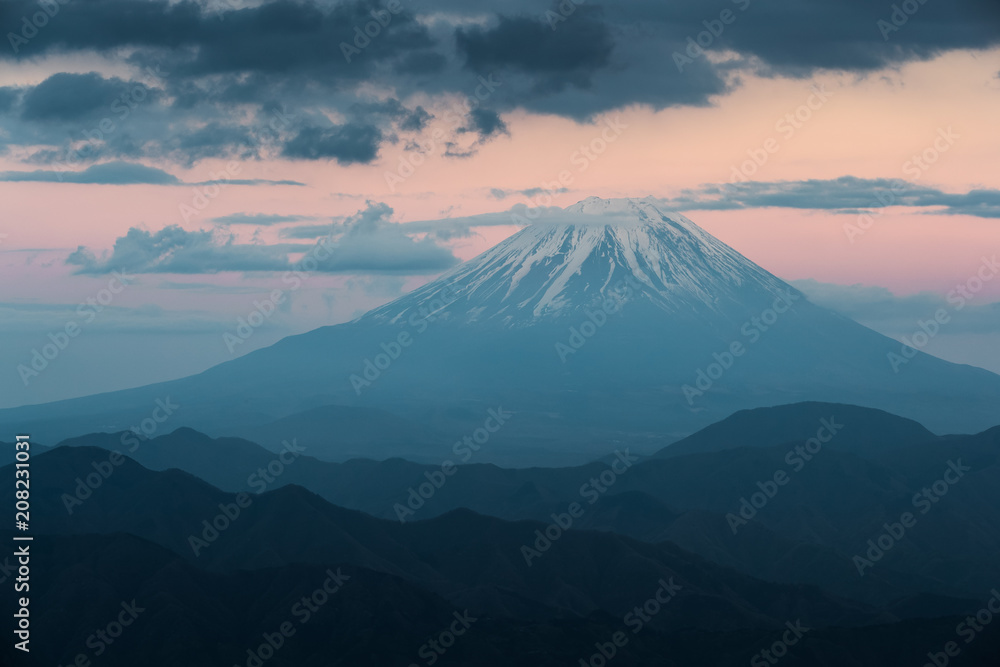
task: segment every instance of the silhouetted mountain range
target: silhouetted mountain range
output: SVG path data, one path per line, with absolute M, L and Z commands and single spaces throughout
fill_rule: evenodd
M 586 509 L 574 526 L 611 532 L 653 543 L 668 540 L 715 562 L 771 581 L 820 585 L 867 603 L 884 604 L 924 592 L 969 599 L 1000 577 L 1000 526 L 993 508 L 1000 506 L 1000 428 L 974 436 L 935 437 L 916 423 L 875 410 L 842 405 L 809 403 L 741 413 L 670 447 L 703 452 L 638 460 L 609 478 L 607 461 L 574 468 L 503 469 L 489 464 L 461 465 L 445 476 L 440 465 L 422 465 L 396 459 L 380 462 L 356 460 L 341 464 L 318 461 L 302 453 L 266 486 L 259 475 L 277 456 L 248 441 L 229 438 L 215 440 L 186 428 L 143 443 L 130 456 L 153 469 L 181 468 L 229 491 L 260 491 L 297 483 L 336 504 L 397 521 L 425 520 L 462 508 L 509 520 L 549 521 L 574 501 Z M 878 539 L 884 524 L 896 522 L 905 510 L 921 519 L 906 539 L 860 577 L 852 556 L 865 554 L 868 539 Z M 950 460 L 970 469 L 939 501 L 913 498 L 948 472 Z M 120 446 L 120 436 L 101 434 L 67 441 L 64 445 Z M 807 443 L 827 422 L 838 431 L 812 455 Z M 728 448 L 743 441 L 738 428 L 745 429 L 747 446 Z M 752 499 L 767 502 L 762 508 L 744 505 Z M 782 486 L 773 481 L 779 471 L 787 478 Z M 601 474 L 614 482 L 602 487 Z
M 34 552 L 47 571 L 37 593 L 39 631 L 60 636 L 33 656 L 65 664 L 86 647 L 87 638 L 133 599 L 143 614 L 101 662 L 121 666 L 155 654 L 162 664 L 245 664 L 247 647 L 254 647 L 292 615 L 295 601 L 315 590 L 333 572 L 350 577 L 327 605 L 274 658 L 275 665 L 352 664 L 407 664 L 430 638 L 464 612 L 478 619 L 467 643 L 444 657 L 442 664 L 499 665 L 515 657 L 539 665 L 569 664 L 596 651 L 594 639 L 625 629 L 630 642 L 615 658 L 622 664 L 739 665 L 780 637 L 786 622 L 810 628 L 788 665 L 899 664 L 890 660 L 915 659 L 951 639 L 960 614 L 976 610 L 987 596 L 961 599 L 915 594 L 878 608 L 838 597 L 813 586 L 768 583 L 712 563 L 667 541 L 643 542 L 624 535 L 653 531 L 662 522 L 671 533 L 716 531 L 701 543 L 737 538 L 718 529 L 722 516 L 695 509 L 677 514 L 650 493 L 617 487 L 663 478 L 665 466 L 701 465 L 699 459 L 768 453 L 772 448 L 739 449 L 636 463 L 566 531 L 531 519 L 511 522 L 460 509 L 406 524 L 335 506 L 299 486 L 287 486 L 250 497 L 224 492 L 180 470 L 151 471 L 126 458 L 79 443 L 58 447 L 33 459 L 33 522 L 39 528 Z M 155 458 L 168 452 L 178 459 L 217 448 L 229 457 L 257 453 L 256 465 L 275 460 L 274 454 L 235 439 L 212 440 L 190 430 L 144 443 L 137 451 Z M 465 466 L 437 492 L 442 495 L 462 478 L 491 470 L 506 475 L 551 476 L 554 501 L 564 477 L 610 469 L 603 464 L 574 469 L 505 471 L 491 466 Z M 974 438 L 944 438 L 948 455 L 975 456 L 977 464 L 995 464 L 1000 428 Z M 632 636 L 629 611 L 653 598 L 663 586 L 676 586 L 676 594 Z M 313 466 L 322 471 L 366 466 L 425 471 L 429 468 L 399 461 L 334 464 L 298 458 L 282 475 Z M 964 657 L 968 664 L 987 665 L 1000 639 L 992 627 Z M 782 548 L 781 538 L 753 521 L 739 536 L 768 551 Z M 794 543 L 784 562 L 819 566 L 830 551 Z M 895 575 L 891 565 L 864 584 L 885 588 Z M 830 451 L 865 472 L 875 465 L 847 453 Z M 79 504 L 66 502 L 91 475 L 91 488 Z M 528 565 L 523 548 L 537 548 Z M 535 543 L 549 530 L 552 544 Z M 924 472 L 910 457 L 913 475 Z

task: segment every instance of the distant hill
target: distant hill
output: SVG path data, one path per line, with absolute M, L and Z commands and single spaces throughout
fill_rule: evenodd
M 826 447 L 861 454 L 936 441 L 938 437 L 916 421 L 900 417 L 881 410 L 852 405 L 816 402 L 805 402 L 779 406 L 742 410 L 658 451 L 655 456 L 667 457 L 693 453 L 717 451 L 739 447 L 768 447 L 787 444 L 802 444 L 818 435 L 830 439 Z

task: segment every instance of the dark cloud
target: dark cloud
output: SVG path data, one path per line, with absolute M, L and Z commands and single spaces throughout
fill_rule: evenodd
M 241 149 L 245 156 L 257 156 L 255 146 L 259 143 L 254 137 L 250 128 L 234 125 L 224 122 L 211 122 L 201 127 L 182 134 L 164 145 L 164 150 L 170 152 L 178 152 L 190 163 L 206 157 L 218 157 Z
M 355 45 L 355 29 L 373 20 L 371 11 L 385 11 L 383 3 L 361 0 L 339 3 L 325 13 L 313 3 L 276 0 L 245 8 L 231 7 L 222 2 L 214 3 L 224 11 L 203 10 L 197 3 L 186 0 L 171 2 L 164 0 L 93 0 L 61 4 L 58 16 L 26 44 L 19 45 L 18 51 L 4 50 L 1 56 L 25 58 L 55 52 L 124 49 L 141 49 L 133 58 L 145 65 L 149 56 L 155 56 L 169 71 L 186 76 L 254 71 L 297 75 L 306 69 L 330 77 L 362 79 L 378 62 L 432 47 L 434 43 L 408 10 L 392 15 L 392 20 L 349 63 L 340 44 Z M 4 25 L 19 22 L 20 17 L 39 11 L 34 0 L 6 0 Z
M 92 166 L 82 171 L 57 171 L 45 170 L 0 172 L 0 181 L 15 182 L 55 182 L 85 184 L 129 185 L 134 184 L 175 185 L 183 184 L 181 180 L 163 170 L 139 164 L 112 162 Z
M 603 20 L 601 8 L 594 6 L 579 6 L 567 20 L 553 25 L 542 18 L 512 17 L 500 15 L 496 26 L 486 29 L 479 27 L 457 30 L 455 36 L 459 53 L 464 56 L 467 66 L 480 73 L 508 68 L 539 76 L 539 85 L 558 90 L 567 85 L 588 87 L 594 72 L 608 66 L 614 45 L 609 25 Z
M 505 123 L 495 111 L 483 108 L 475 108 L 470 111 L 469 115 L 471 122 L 471 127 L 463 128 L 467 131 L 473 131 L 480 135 L 481 140 L 485 140 L 495 135 L 504 134 L 510 134 Z
M 792 0 L 753 0 L 752 4 L 723 36 L 722 45 L 759 58 L 768 69 L 781 74 L 806 75 L 817 69 L 827 69 L 860 72 L 871 71 L 913 60 L 925 59 L 947 50 L 986 48 L 1000 43 L 1000 5 L 990 0 L 957 0 L 953 2 L 920 2 L 914 14 L 900 13 L 893 17 L 898 3 L 873 3 L 866 0 L 848 0 L 834 4 L 819 1 L 799 2 Z
M 111 108 L 133 98 L 147 99 L 156 93 L 142 84 L 127 82 L 117 78 L 106 79 L 97 73 L 92 72 L 86 74 L 56 73 L 25 92 L 22 102 L 21 112 L 23 119 L 38 121 L 77 121 L 99 115 L 109 116 L 119 111 Z
M 20 93 L 18 89 L 13 87 L 0 87 L 0 114 L 9 112 L 14 106 L 20 97 Z
M 282 151 L 283 156 L 298 159 L 318 160 L 325 159 L 335 159 L 339 164 L 369 163 L 377 157 L 383 134 L 376 126 L 362 124 L 348 124 L 329 128 L 307 127 L 302 129 L 286 143 Z
M 403 119 L 399 126 L 401 130 L 408 131 L 421 131 L 433 119 L 433 115 L 426 111 L 422 106 L 418 106 Z
M 621 43 L 620 30 L 642 26 L 645 37 L 682 48 L 728 9 L 735 18 L 705 42 L 710 50 L 732 50 L 773 70 L 799 73 L 819 68 L 865 72 L 952 49 L 985 48 L 998 43 L 1000 8 L 994 0 L 962 0 L 921 2 L 914 13 L 893 15 L 895 5 L 864 0 L 735 0 L 709 5 L 700 0 L 637 0 L 599 5 L 566 1 L 545 6 L 528 0 L 507 0 L 499 13 L 496 3 L 483 0 L 435 0 L 416 9 L 407 2 L 374 37 L 355 46 L 355 29 L 372 21 L 371 10 L 386 11 L 382 3 L 359 0 L 332 4 L 276 0 L 241 9 L 222 1 L 206 1 L 207 10 L 189 0 L 170 2 L 166 0 L 92 0 L 60 4 L 59 14 L 26 43 L 0 51 L 0 58 L 26 58 L 54 52 L 136 50 L 136 58 L 155 51 L 178 65 L 177 72 L 183 76 L 243 72 L 299 73 L 308 69 L 332 79 L 361 80 L 382 64 L 404 74 L 444 72 L 455 42 L 459 56 L 473 68 L 511 67 L 534 73 L 583 75 L 583 79 L 563 78 L 564 84 L 577 85 L 591 72 L 608 66 Z M 493 18 L 489 26 L 436 32 L 417 21 L 417 14 L 445 14 L 480 21 L 485 15 Z M 17 26 L 22 17 L 39 11 L 35 0 L 7 0 L 0 5 L 2 25 Z M 345 58 L 342 42 L 360 50 Z M 664 63 L 645 63 L 646 72 L 656 72 Z

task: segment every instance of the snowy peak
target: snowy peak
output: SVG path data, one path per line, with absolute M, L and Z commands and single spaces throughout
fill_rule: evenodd
M 775 296 L 790 287 L 681 215 L 662 211 L 653 199 L 605 199 L 591 197 L 569 207 L 545 215 L 504 241 L 414 292 L 362 317 L 396 321 L 410 317 L 414 310 L 437 310 L 442 300 L 448 300 L 447 315 L 465 322 L 494 320 L 508 326 L 530 325 L 544 319 L 574 314 L 579 308 L 592 306 L 627 282 L 639 288 L 632 296 L 671 314 L 711 311 L 723 312 Z
M 652 197 L 647 197 L 643 199 L 635 198 L 622 198 L 606 199 L 592 196 L 563 209 L 564 214 L 579 216 L 583 216 L 580 220 L 580 224 L 586 224 L 587 219 L 594 218 L 593 223 L 615 224 L 618 217 L 618 224 L 641 224 L 647 222 L 660 222 L 666 217 L 683 219 L 686 224 L 698 229 L 697 225 L 676 213 L 666 213 L 656 206 L 656 199 Z

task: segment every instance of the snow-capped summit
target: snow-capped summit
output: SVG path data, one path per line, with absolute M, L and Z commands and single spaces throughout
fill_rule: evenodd
M 448 310 L 448 317 L 460 321 L 496 321 L 508 326 L 530 325 L 542 319 L 571 314 L 578 307 L 591 305 L 628 285 L 635 289 L 629 297 L 643 300 L 669 313 L 680 314 L 704 310 L 725 311 L 776 296 L 792 288 L 680 214 L 661 210 L 654 199 L 605 199 L 591 197 L 559 211 L 550 212 L 501 243 L 414 292 L 366 315 L 363 319 L 404 320 L 413 312 L 427 309 L 460 287 L 460 293 Z

